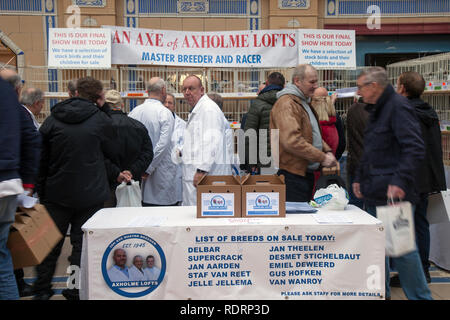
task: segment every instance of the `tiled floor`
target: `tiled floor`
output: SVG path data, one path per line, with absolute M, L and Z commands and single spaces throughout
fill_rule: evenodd
M 429 285 L 430 291 L 431 289 L 433 299 L 438 300 L 450 300 L 450 272 L 442 269 L 437 268 L 437 267 L 433 265 L 430 269 L 430 273 L 432 281 Z M 401 288 L 391 288 L 391 300 L 406 300 L 406 296 Z
M 55 300 L 66 300 L 61 294 L 61 291 L 65 288 L 68 275 L 67 270 L 69 263 L 67 258 L 71 250 L 70 240 L 67 236 L 59 259 L 53 282 L 53 288 L 55 291 L 55 295 L 50 299 Z M 437 266 L 432 265 L 430 272 L 433 281 L 429 285 L 432 295 L 435 300 L 450 300 L 450 272 L 436 267 Z M 391 300 L 407 300 L 401 288 L 391 288 Z M 31 284 L 35 277 L 33 268 L 25 268 L 25 281 Z M 28 300 L 32 297 L 25 297 L 24 300 Z

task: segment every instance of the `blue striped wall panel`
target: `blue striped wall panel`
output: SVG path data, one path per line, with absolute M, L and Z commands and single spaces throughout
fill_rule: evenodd
M 177 1 L 175 0 L 139 0 L 138 9 L 139 7 L 139 13 L 177 13 Z
M 10 11 L 14 12 L 18 11 L 27 12 L 42 12 L 42 0 L 0 0 L 0 11 L 6 11 L 6 12 Z
M 243 15 L 247 14 L 247 0 L 230 1 L 216 0 L 210 0 L 209 3 L 209 13 L 214 14 L 238 14 Z
M 343 0 L 333 1 L 329 0 L 328 3 L 333 2 L 337 6 L 339 15 L 367 15 L 367 8 L 372 5 L 376 5 L 380 8 L 381 14 L 396 15 L 423 14 L 450 13 L 450 0 L 375 0 Z
M 237 15 L 246 15 L 248 10 L 248 0 L 209 0 L 209 7 L 208 14 L 222 15 L 230 14 Z M 177 0 L 138 0 L 138 6 L 140 14 L 155 14 L 160 13 L 175 14 L 179 13 L 178 11 Z

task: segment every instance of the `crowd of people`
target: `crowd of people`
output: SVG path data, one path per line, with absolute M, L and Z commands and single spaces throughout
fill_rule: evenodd
M 104 89 L 100 81 L 91 77 L 80 78 L 68 84 L 69 98 L 54 105 L 50 114 L 40 126 L 36 119 L 44 102 L 42 91 L 32 88 L 22 89 L 22 81 L 14 70 L 3 68 L 0 76 L 0 299 L 14 299 L 31 294 L 37 300 L 48 300 L 54 294 L 51 283 L 63 244 L 64 238 L 35 269 L 37 278 L 31 287 L 24 282 L 22 269 L 13 271 L 11 257 L 6 245 L 10 225 L 14 220 L 18 195 L 24 192 L 36 196 L 47 209 L 61 233 L 66 234 L 70 225 L 71 254 L 69 260 L 72 265 L 80 265 L 82 242 L 82 225 L 101 208 L 116 206 L 115 188 L 123 182 L 139 181 L 142 191 L 142 206 L 197 205 L 196 187 L 205 175 L 231 175 L 234 161 L 233 132 L 223 112 L 223 101 L 219 93 L 206 94 L 201 78 L 192 75 L 183 79 L 182 92 L 185 101 L 191 108 L 186 122 L 176 114 L 176 97 L 168 92 L 165 80 L 155 76 L 147 81 L 148 98 L 127 114 L 119 91 Z M 329 96 L 327 89 L 318 87 L 318 72 L 313 66 L 305 64 L 295 68 L 289 84 L 279 72 L 271 73 L 251 104 L 242 127 L 244 131 L 277 130 L 276 140 L 257 141 L 257 158 L 253 164 L 248 157 L 250 147 L 247 139 L 240 169 L 250 174 L 284 174 L 286 187 L 286 202 L 310 202 L 321 169 L 336 166 L 344 151 L 348 150 L 347 168 L 350 202 L 376 216 L 376 206 L 385 205 L 389 198 L 410 201 L 414 207 L 417 250 L 404 256 L 386 260 L 386 298 L 390 297 L 390 264 L 394 263 L 399 275 L 397 280 L 409 299 L 430 299 L 428 262 L 429 232 L 426 216 L 427 200 L 430 193 L 446 189 L 438 117 L 431 107 L 419 99 L 426 85 L 419 73 L 410 72 L 400 75 L 395 90 L 389 83 L 385 69 L 378 67 L 368 68 L 359 75 L 357 83 L 359 100 L 348 109 L 345 134 L 342 120 L 335 110 L 336 95 Z M 148 280 L 141 256 L 135 256 L 129 268 L 126 253 L 118 250 L 114 254 L 110 277 Z M 78 289 L 65 289 L 62 294 L 68 299 L 79 299 Z M 261 147 L 272 161 L 267 164 L 259 157 Z

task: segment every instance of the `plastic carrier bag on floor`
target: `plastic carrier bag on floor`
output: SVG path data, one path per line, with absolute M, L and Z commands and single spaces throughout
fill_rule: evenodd
M 325 209 L 334 210 L 344 210 L 349 201 L 348 193 L 345 189 L 341 187 L 336 184 L 332 184 L 327 187 L 317 190 L 314 195 L 314 202 L 320 207 Z
M 399 257 L 415 250 L 416 249 L 415 242 L 415 238 L 414 223 L 411 202 L 400 202 L 390 205 L 376 207 L 377 218 L 382 221 L 385 229 L 385 233 L 386 241 L 385 240 L 386 255 L 390 257 Z
M 117 187 L 115 192 L 117 201 L 116 207 L 141 207 L 142 205 L 141 200 L 142 202 L 142 195 L 140 187 L 138 181 L 131 180 L 129 183 L 123 182 Z

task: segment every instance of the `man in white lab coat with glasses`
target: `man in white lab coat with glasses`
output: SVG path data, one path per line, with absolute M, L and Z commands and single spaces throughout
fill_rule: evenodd
M 216 103 L 206 95 L 200 78 L 191 74 L 183 82 L 182 92 L 186 101 L 192 109 L 189 115 L 184 135 L 184 144 L 181 157 L 183 165 L 183 206 L 195 206 L 197 197 L 196 188 L 198 183 L 206 174 L 213 175 L 231 175 L 231 156 L 227 151 L 226 130 L 223 112 Z

